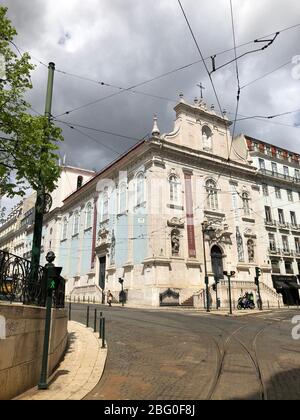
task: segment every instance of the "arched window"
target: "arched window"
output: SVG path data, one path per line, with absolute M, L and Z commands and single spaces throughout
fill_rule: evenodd
M 79 232 L 79 227 L 80 215 L 78 210 L 76 211 L 75 212 L 73 218 L 73 235 L 77 235 Z
M 85 228 L 88 229 L 92 226 L 92 204 L 90 203 L 88 203 L 86 207 L 86 215 Z
M 141 205 L 145 200 L 144 181 L 144 174 L 140 173 L 137 177 L 136 189 L 137 205 Z
M 202 129 L 202 137 L 203 149 L 208 151 L 212 151 L 212 133 L 211 129 L 208 126 L 204 126 Z
M 247 243 L 248 256 L 249 262 L 249 263 L 253 263 L 255 261 L 255 257 L 254 242 L 252 239 L 249 239 Z
M 176 175 L 171 175 L 169 179 L 170 193 L 170 199 L 171 203 L 179 203 L 180 195 L 180 182 L 177 177 Z
M 105 221 L 109 219 L 109 200 L 108 191 L 108 187 L 105 187 L 103 195 L 103 199 L 102 216 L 102 220 Z
M 68 221 L 67 217 L 64 217 L 62 227 L 62 240 L 63 240 L 67 239 L 67 233 L 68 225 Z
M 208 208 L 212 210 L 218 210 L 218 194 L 216 182 L 213 180 L 209 180 L 206 182 L 207 200 Z
M 127 187 L 125 183 L 122 183 L 119 187 L 119 213 L 122 214 L 126 212 L 127 208 Z
M 245 192 L 242 194 L 243 208 L 245 217 L 246 216 L 250 216 L 250 201 L 249 194 Z

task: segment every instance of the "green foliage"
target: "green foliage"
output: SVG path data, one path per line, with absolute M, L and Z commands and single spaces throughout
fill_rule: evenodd
M 28 184 L 35 190 L 44 189 L 49 192 L 54 191 L 59 175 L 59 170 L 56 152 L 59 148 L 58 143 L 63 140 L 60 129 L 56 127 L 43 116 L 32 116 L 28 111 L 30 106 L 24 99 L 25 93 L 32 88 L 30 74 L 34 67 L 30 62 L 30 56 L 26 53 L 20 57 L 16 54 L 13 44 L 13 39 L 18 34 L 6 16 L 7 8 L 0 6 L 0 54 L 4 57 L 5 67 L 5 77 L 0 80 L 0 196 L 5 194 L 11 197 L 18 195 L 24 195 Z

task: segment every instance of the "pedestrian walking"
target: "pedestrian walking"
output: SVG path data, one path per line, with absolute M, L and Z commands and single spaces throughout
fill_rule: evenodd
M 113 296 L 110 290 L 108 290 L 107 295 L 107 301 L 109 306 L 111 307 L 112 305 L 112 300 Z

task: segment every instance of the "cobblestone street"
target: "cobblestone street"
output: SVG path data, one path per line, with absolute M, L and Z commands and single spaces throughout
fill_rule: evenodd
M 292 339 L 292 317 L 299 313 L 295 311 L 279 311 L 237 318 L 214 316 L 194 311 L 163 311 L 100 307 L 107 321 L 108 358 L 102 380 L 86 398 L 100 400 L 166 400 L 241 399 L 253 400 L 260 399 L 300 399 L 300 342 Z M 72 305 L 72 319 L 85 323 L 86 306 Z

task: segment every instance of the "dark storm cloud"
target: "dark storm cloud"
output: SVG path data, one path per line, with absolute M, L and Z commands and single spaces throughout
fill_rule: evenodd
M 10 16 L 19 33 L 18 45 L 31 52 L 33 56 L 46 62 L 54 61 L 59 69 L 122 87 L 127 87 L 200 59 L 176 0 L 155 1 L 149 0 L 90 0 L 84 3 L 78 0 L 39 0 L 32 1 L 10 0 L 7 4 Z M 127 92 L 60 118 L 65 121 L 81 124 L 134 137 L 132 141 L 91 131 L 80 130 L 92 136 L 93 140 L 63 125 L 65 140 L 62 146 L 62 155 L 66 153 L 68 161 L 73 165 L 99 169 L 117 156 L 111 149 L 122 152 L 132 146 L 135 141 L 151 131 L 153 115 L 158 114 L 161 132 L 172 131 L 174 116 L 174 103 Z M 297 0 L 234 1 L 237 43 L 243 43 L 300 22 L 300 6 Z M 242 90 L 240 112 L 244 115 L 269 115 L 299 108 L 300 81 L 292 78 L 292 63 L 273 74 Z M 205 1 L 183 0 L 183 4 L 189 17 L 197 39 L 205 57 L 233 46 L 229 2 L 225 0 Z M 281 34 L 270 48 L 265 51 L 250 55 L 239 62 L 242 85 L 269 72 L 300 54 L 298 43 L 300 27 Z M 216 103 L 204 66 L 200 63 L 137 89 L 142 91 L 176 100 L 181 91 L 190 102 L 200 93 L 197 84 L 201 81 L 206 85 L 205 96 L 208 104 Z M 53 114 L 57 115 L 110 94 L 118 90 L 56 73 L 53 106 Z M 250 119 L 237 125 L 237 132 L 245 131 L 250 135 L 300 151 L 298 129 Z M 223 107 L 233 113 L 235 109 L 236 89 L 235 66 L 231 65 L 214 74 L 215 83 Z M 34 88 L 29 97 L 34 108 L 43 111 L 47 73 L 47 69 L 39 65 L 33 76 Z M 296 114 L 277 119 L 287 124 L 300 123 Z M 217 63 L 221 64 L 233 58 L 233 51 L 217 57 Z M 238 50 L 240 54 L 258 46 L 254 43 Z M 71 38 L 66 41 L 66 34 L 72 34 Z

